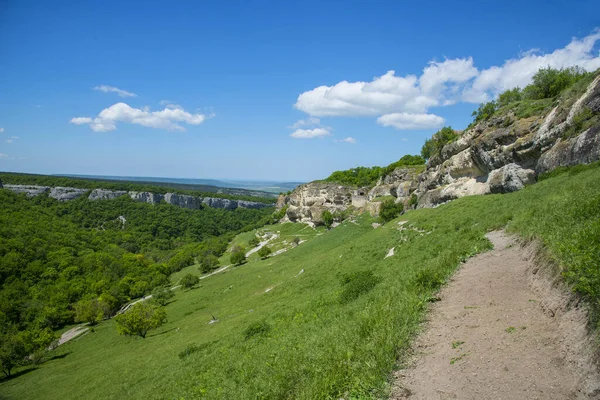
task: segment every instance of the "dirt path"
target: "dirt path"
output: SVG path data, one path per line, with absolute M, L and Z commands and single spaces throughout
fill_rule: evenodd
M 532 267 L 531 257 L 509 237 L 500 232 L 491 232 L 488 237 L 494 245 L 494 250 L 472 258 L 457 272 L 450 284 L 441 291 L 441 301 L 433 306 L 426 327 L 415 343 L 415 354 L 410 369 L 397 371 L 391 399 L 478 399 L 600 399 L 596 372 L 581 345 L 585 340 L 585 321 L 581 311 L 572 312 L 565 310 L 556 313 L 544 306 L 553 302 L 543 296 L 561 293 L 556 289 L 542 290 L 531 285 Z M 557 299 L 556 304 L 564 303 L 563 299 Z

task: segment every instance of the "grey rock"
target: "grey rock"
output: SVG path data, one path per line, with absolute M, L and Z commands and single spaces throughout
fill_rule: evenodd
M 490 174 L 487 181 L 491 193 L 507 193 L 521 190 L 525 185 L 535 183 L 535 171 L 528 169 L 524 169 L 517 164 L 511 163 L 493 171 Z
M 33 197 L 44 193 L 48 193 L 51 188 L 47 186 L 27 185 L 17 185 L 7 184 L 3 186 L 5 190 L 6 189 L 10 190 L 15 193 L 20 194 L 24 194 L 29 197 Z
M 215 198 L 207 197 L 202 200 L 203 204 L 210 207 L 215 208 L 220 208 L 225 209 L 232 210 L 238 207 L 238 202 L 235 200 L 226 199 L 220 198 Z
M 50 197 L 60 201 L 66 201 L 73 200 L 80 197 L 86 193 L 89 189 L 84 189 L 68 187 L 55 187 L 50 190 L 49 198 Z
M 94 189 L 90 194 L 88 198 L 88 199 L 92 201 L 103 200 L 111 200 L 127 194 L 127 192 L 125 191 L 114 191 L 102 189 Z
M 164 199 L 164 195 L 155 193 L 147 192 L 139 192 L 131 191 L 128 193 L 132 200 L 139 202 L 143 202 L 155 205 L 160 203 Z
M 237 206 L 242 208 L 253 209 L 260 209 L 268 207 L 272 207 L 273 206 L 268 204 L 257 202 L 248 201 L 242 200 L 237 200 Z
M 549 150 L 543 154 L 541 156 L 537 163 L 536 172 L 541 173 L 553 170 L 557 167 L 591 163 L 600 160 L 600 126 L 594 126 L 574 138 L 559 141 Z
M 202 204 L 202 198 L 194 196 L 189 195 L 185 195 L 173 193 L 168 193 L 163 197 L 166 203 L 184 208 L 193 209 L 200 209 Z

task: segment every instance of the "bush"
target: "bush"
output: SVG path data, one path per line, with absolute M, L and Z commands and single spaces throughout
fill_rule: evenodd
M 518 87 L 508 90 L 507 90 L 499 95 L 497 102 L 497 107 L 499 108 L 504 107 L 514 102 L 522 100 L 523 97 L 522 90 Z
M 201 273 L 208 273 L 212 271 L 217 268 L 220 264 L 219 258 L 213 254 L 205 254 L 202 258 L 201 256 L 199 269 Z
M 363 294 L 368 292 L 374 288 L 381 280 L 381 278 L 374 275 L 371 270 L 364 270 L 344 275 L 341 280 L 341 282 L 343 289 L 340 295 L 340 302 L 344 304 L 356 299 Z
M 403 203 L 395 203 L 395 200 L 389 199 L 382 202 L 381 204 L 379 216 L 382 222 L 385 223 L 397 217 L 403 210 Z
M 152 301 L 161 306 L 165 306 L 175 295 L 171 289 L 167 288 L 155 288 L 152 292 Z
M 294 237 L 291 241 L 292 244 L 296 245 L 296 246 L 300 244 L 301 239 L 298 237 Z
M 259 241 L 258 237 L 254 236 L 248 242 L 248 246 L 251 248 L 257 247 L 260 243 L 260 239 Z
M 90 325 L 94 325 L 102 321 L 108 313 L 108 306 L 99 300 L 97 299 L 91 299 L 89 300 L 82 300 L 75 304 L 75 322 L 80 322 L 89 323 Z
M 416 194 L 414 192 L 411 196 L 408 204 L 410 208 L 411 207 L 416 206 L 418 202 L 418 198 Z
M 478 123 L 490 119 L 494 114 L 498 108 L 498 104 L 494 101 L 490 101 L 492 102 L 484 103 L 480 104 L 477 110 L 473 111 L 472 115 L 474 123 Z
M 322 215 L 323 222 L 327 229 L 330 229 L 334 221 L 333 215 L 332 214 L 329 210 L 325 210 Z
M 585 77 L 588 73 L 580 67 L 573 67 L 558 69 L 554 69 L 550 67 L 544 68 L 540 68 L 536 74 L 532 77 L 532 83 L 523 90 L 523 98 L 537 100 L 547 98 L 551 98 L 556 96 L 579 80 Z
M 120 334 L 132 336 L 138 336 L 145 338 L 148 331 L 154 329 L 163 325 L 167 320 L 166 312 L 163 307 L 156 306 L 145 302 L 141 302 L 134 305 L 126 312 L 115 317 L 115 321 L 117 329 Z
M 446 126 L 448 127 L 444 127 L 434 134 L 431 138 L 426 140 L 421 150 L 421 155 L 423 159 L 428 159 L 435 155 L 439 154 L 441 150 L 445 145 L 455 141 L 459 137 L 458 133 L 453 130 L 450 126 Z
M 263 336 L 267 334 L 271 330 L 271 326 L 267 322 L 263 320 L 264 321 L 258 321 L 251 324 L 244 330 L 244 334 L 245 340 L 247 340 L 255 336 Z
M 266 259 L 272 252 L 271 248 L 267 246 L 264 246 L 260 249 L 259 249 L 257 253 L 258 255 L 261 259 Z
M 180 282 L 183 288 L 189 289 L 194 287 L 195 285 L 199 283 L 199 277 L 195 275 L 189 273 L 182 277 L 182 278 Z
M 231 254 L 230 260 L 231 264 L 236 265 L 240 265 L 246 262 L 246 257 L 244 252 L 242 249 L 234 251 Z

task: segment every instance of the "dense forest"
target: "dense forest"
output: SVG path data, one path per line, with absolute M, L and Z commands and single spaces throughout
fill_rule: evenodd
M 91 202 L 84 198 L 66 202 L 60 202 L 43 195 L 30 198 L 0 189 L 0 332 L 4 343 L 10 342 L 14 336 L 36 338 L 38 348 L 48 345 L 41 337 L 52 338 L 51 332 L 68 324 L 86 319 L 77 312 L 92 301 L 105 317 L 111 316 L 125 303 L 134 298 L 149 294 L 153 288 L 167 284 L 170 274 L 207 257 L 214 258 L 223 254 L 229 241 L 236 233 L 272 222 L 272 208 L 258 210 L 239 208 L 231 211 L 206 207 L 196 211 L 164 204 L 154 205 L 136 202 L 125 196 L 111 201 Z M 37 344 L 29 343 L 28 352 L 34 352 Z
M 236 189 L 212 187 L 207 185 L 193 185 L 165 182 L 137 182 L 81 178 L 46 175 L 3 172 L 0 172 L 0 181 L 6 184 L 36 185 L 54 187 L 70 187 L 86 189 L 93 189 L 100 188 L 110 190 L 120 190 L 158 193 L 163 194 L 170 192 L 206 197 L 220 198 L 261 202 L 269 204 L 274 203 L 275 199 L 272 194 L 264 192 L 253 191 L 242 189 Z M 227 191 L 228 193 L 216 192 L 211 190 Z

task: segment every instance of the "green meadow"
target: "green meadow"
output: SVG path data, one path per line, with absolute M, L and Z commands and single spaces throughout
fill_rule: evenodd
M 15 399 L 347 399 L 384 398 L 388 394 L 390 373 L 401 365 L 435 292 L 466 259 L 492 247 L 484 236 L 490 230 L 504 228 L 528 240 L 537 239 L 544 244 L 549 257 L 558 263 L 566 280 L 588 302 L 592 326 L 597 328 L 600 292 L 600 167 L 593 165 L 561 170 L 522 191 L 510 194 L 468 197 L 432 209 L 412 210 L 376 229 L 371 225 L 376 220 L 364 214 L 329 231 L 292 223 L 262 227 L 259 233 L 274 232 L 281 236 L 272 242 L 273 250 L 288 248 L 287 252 L 262 260 L 254 253 L 248 262 L 201 280 L 199 286 L 190 290 L 177 289 L 175 298 L 167 305 L 168 322 L 143 339 L 117 335 L 113 319 L 102 322 L 91 332 L 54 350 L 53 359 L 37 367 L 16 370 L 14 378 L 0 381 L 0 398 Z M 255 232 L 240 234 L 231 245 L 246 245 Z M 193 265 L 171 277 L 174 283 L 185 273 L 201 274 Z M 295 247 L 290 244 L 294 236 L 306 241 Z M 395 255 L 385 258 L 390 248 L 395 248 Z M 226 255 L 220 265 L 229 264 Z

